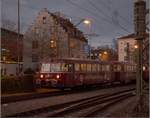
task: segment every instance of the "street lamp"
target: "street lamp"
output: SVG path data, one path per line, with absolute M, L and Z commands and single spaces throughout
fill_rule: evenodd
M 91 23 L 91 21 L 87 19 L 81 19 L 80 22 L 79 22 L 74 26 L 76 27 L 82 23 L 82 22 L 87 25 L 90 25 Z
M 87 25 L 90 25 L 91 23 L 91 21 L 87 19 L 81 19 L 78 23 L 74 25 L 76 27 L 82 23 L 82 22 Z M 70 51 L 71 53 L 70 48 L 70 37 L 68 37 L 68 57 L 70 57 Z
M 90 25 L 91 23 L 91 21 L 89 20 L 84 20 L 83 23 L 87 25 Z
M 85 19 L 84 18 L 83 23 L 89 27 L 90 33 L 88 36 L 89 36 L 89 46 L 90 44 L 90 42 L 91 36 L 95 36 L 92 34 L 91 27 L 91 21 L 87 19 Z M 89 53 L 89 54 L 91 60 L 91 48 L 90 46 Z

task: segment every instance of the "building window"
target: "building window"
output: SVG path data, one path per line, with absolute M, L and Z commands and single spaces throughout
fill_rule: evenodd
M 35 33 L 38 34 L 39 34 L 39 29 L 37 28 L 35 28 Z
M 38 47 L 38 41 L 37 40 L 33 40 L 32 43 L 32 49 L 37 49 Z
M 124 61 L 128 61 L 128 56 L 124 56 Z
M 37 54 L 32 54 L 32 62 L 38 62 L 39 59 Z
M 46 17 L 43 17 L 43 24 L 46 24 Z

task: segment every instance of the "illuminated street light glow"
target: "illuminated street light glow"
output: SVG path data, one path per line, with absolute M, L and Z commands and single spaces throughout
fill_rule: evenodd
M 54 43 L 54 41 L 52 40 L 49 42 Z
M 88 20 L 84 20 L 83 23 L 88 25 L 92 23 Z
M 104 54 L 108 54 L 105 50 L 104 53 Z

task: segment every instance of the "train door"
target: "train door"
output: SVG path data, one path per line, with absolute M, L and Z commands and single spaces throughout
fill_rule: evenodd
M 113 64 L 113 71 L 114 77 L 114 81 L 120 81 L 121 77 L 121 75 L 122 69 L 121 64 Z
M 73 63 L 69 63 L 69 64 L 64 65 L 68 67 L 68 72 L 67 76 L 65 80 L 65 86 L 68 87 L 73 87 L 74 85 L 74 64 Z

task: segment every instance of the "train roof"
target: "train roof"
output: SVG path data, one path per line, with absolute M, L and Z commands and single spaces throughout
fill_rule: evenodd
M 70 63 L 68 62 L 73 63 L 71 62 L 76 63 L 74 62 L 79 63 L 85 63 L 83 62 L 90 63 L 94 63 L 107 64 L 130 64 L 134 65 L 136 64 L 127 62 L 115 61 L 104 61 L 96 60 L 86 59 L 72 58 L 62 58 L 60 59 L 56 58 L 58 59 L 54 58 L 52 59 L 48 59 L 50 60 L 43 61 L 43 63 L 56 62 L 66 62 Z

